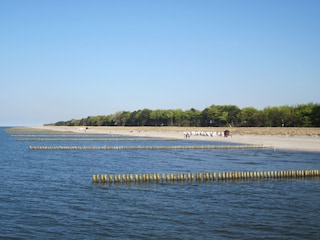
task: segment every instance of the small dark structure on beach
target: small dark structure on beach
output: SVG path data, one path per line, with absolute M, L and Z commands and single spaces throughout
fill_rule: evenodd
M 225 130 L 224 133 L 224 137 L 226 137 L 230 136 L 230 131 L 229 130 Z

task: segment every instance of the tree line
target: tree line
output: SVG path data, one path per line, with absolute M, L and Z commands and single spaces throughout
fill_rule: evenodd
M 78 120 L 74 119 L 67 121 L 59 121 L 52 125 L 59 126 L 174 126 L 197 127 L 320 127 L 320 104 L 309 103 L 307 104 L 301 104 L 293 106 L 289 106 L 267 107 L 262 110 L 259 110 L 253 107 L 246 107 L 241 109 L 234 105 L 212 105 L 201 111 L 193 108 L 184 111 L 180 109 L 158 110 L 143 109 L 131 112 L 129 111 L 120 111 L 110 115 L 90 116 Z

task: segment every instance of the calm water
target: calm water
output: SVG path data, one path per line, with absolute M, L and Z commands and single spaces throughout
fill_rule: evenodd
M 224 144 L 209 142 L 198 142 L 190 140 L 168 141 L 128 140 L 113 136 L 97 136 L 98 140 L 73 139 L 90 136 L 11 136 L 4 132 L 4 128 L 0 128 L 0 149 L 1 177 L 0 210 L 1 214 L 0 239 L 232 239 L 320 239 L 320 179 L 273 180 L 205 183 L 128 184 L 96 185 L 91 183 L 91 175 L 97 173 L 115 174 L 135 173 L 171 173 L 211 171 L 228 171 L 320 169 L 320 154 L 284 151 L 274 151 L 269 149 L 217 150 L 172 150 L 54 151 L 29 151 L 29 145 L 114 145 L 118 146 L 137 145 L 193 145 Z M 109 141 L 113 137 L 116 141 Z

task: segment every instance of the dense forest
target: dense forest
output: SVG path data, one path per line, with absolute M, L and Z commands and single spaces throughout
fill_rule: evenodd
M 200 111 L 193 108 L 184 111 L 180 109 L 162 110 L 154 110 L 146 109 L 134 111 L 120 111 L 114 114 L 99 116 L 91 116 L 78 120 L 74 119 L 67 121 L 60 121 L 52 125 L 61 126 L 178 126 L 211 127 L 272 127 L 320 127 L 320 105 L 312 103 L 291 106 L 267 107 L 262 110 L 258 110 L 253 107 L 246 107 L 241 109 L 234 105 L 212 105 Z

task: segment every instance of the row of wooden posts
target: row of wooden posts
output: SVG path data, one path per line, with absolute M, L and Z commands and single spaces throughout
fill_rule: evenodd
M 168 140 L 173 140 L 175 139 L 163 138 L 154 138 L 148 137 L 142 138 L 144 137 L 134 138 L 115 138 L 95 137 L 77 137 L 73 138 L 67 137 L 62 138 L 50 137 L 19 137 L 15 140 L 22 141 L 120 141 L 156 141 L 163 140 L 161 141 Z
M 186 182 L 196 182 L 219 181 L 224 181 L 229 180 L 234 181 L 238 180 L 273 179 L 288 179 L 299 178 L 316 177 L 320 177 L 320 170 L 290 170 L 286 171 L 280 170 L 282 171 L 260 171 L 238 172 L 209 172 L 187 173 L 180 173 L 162 174 L 158 173 L 150 174 L 116 174 L 112 175 L 104 174 L 96 174 L 92 175 L 92 183 L 101 183 L 103 184 L 110 183 L 143 183 L 143 182 L 147 183 Z
M 174 149 L 247 149 L 260 148 L 264 148 L 264 146 L 262 145 L 215 145 L 193 146 L 34 146 L 30 145 L 29 148 L 31 150 L 140 150 L 138 149 L 145 150 L 153 150 Z

